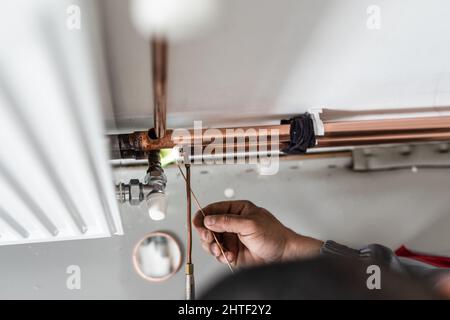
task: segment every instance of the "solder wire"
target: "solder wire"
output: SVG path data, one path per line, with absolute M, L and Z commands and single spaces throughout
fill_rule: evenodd
M 233 268 L 226 255 L 225 254 L 223 247 L 219 241 L 215 233 L 211 232 L 215 241 L 219 248 L 221 252 L 221 253 L 225 260 L 231 272 L 234 273 L 234 272 Z M 195 203 L 198 208 L 198 210 L 202 213 L 203 217 L 207 217 L 203 210 L 199 202 L 197 197 L 190 186 L 189 185 L 190 193 L 191 193 Z M 190 183 L 190 179 L 189 177 L 189 182 L 186 176 L 180 166 L 178 165 L 179 170 L 182 176 L 186 183 L 186 184 Z M 191 253 L 189 247 L 190 246 L 192 246 L 192 241 L 188 242 L 188 256 L 189 254 L 188 261 L 189 261 Z M 188 234 L 191 229 L 190 224 L 191 226 L 191 221 L 188 221 Z

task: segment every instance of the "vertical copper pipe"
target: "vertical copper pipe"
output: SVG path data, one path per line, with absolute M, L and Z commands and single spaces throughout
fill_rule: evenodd
M 153 95 L 154 105 L 154 124 L 155 132 L 158 138 L 164 137 L 166 129 L 166 115 L 167 93 L 167 72 L 168 50 L 168 45 L 165 39 L 155 38 L 151 42 L 152 66 Z
M 195 289 L 194 270 L 194 266 L 192 263 L 192 230 L 191 207 L 191 189 L 190 180 L 191 182 L 190 175 L 190 165 L 186 163 L 186 182 L 187 204 L 187 245 L 186 272 L 186 300 L 195 300 Z
M 191 264 L 192 262 L 191 254 L 192 252 L 192 232 L 191 211 L 191 199 L 190 178 L 190 166 L 191 165 L 187 164 L 185 165 L 186 169 L 186 184 L 187 206 L 187 258 L 187 264 Z

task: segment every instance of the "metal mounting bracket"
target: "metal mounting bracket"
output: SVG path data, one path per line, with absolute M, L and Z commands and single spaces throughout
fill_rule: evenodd
M 352 151 L 353 165 L 352 169 L 355 171 L 366 171 L 387 170 L 409 168 L 450 168 L 450 142 L 441 142 L 435 143 L 418 144 L 396 145 L 362 147 L 356 148 Z

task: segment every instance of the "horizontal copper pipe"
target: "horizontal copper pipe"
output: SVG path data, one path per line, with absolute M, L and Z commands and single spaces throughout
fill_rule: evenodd
M 450 129 L 450 116 L 443 116 L 441 117 L 428 117 L 414 118 L 392 119 L 375 120 L 355 121 L 331 122 L 324 122 L 324 130 L 326 135 L 332 135 L 371 133 L 391 131 L 431 130 L 438 129 Z
M 113 149 L 114 154 L 119 153 L 121 158 L 137 157 L 143 157 L 145 153 L 150 151 L 174 147 L 178 145 L 186 144 L 195 147 L 201 145 L 203 149 L 207 147 L 211 148 L 217 138 L 221 139 L 225 149 L 227 142 L 232 144 L 228 152 L 236 152 L 240 151 L 249 152 L 265 147 L 271 151 L 271 134 L 277 133 L 281 151 L 290 143 L 290 124 L 283 125 L 273 125 L 250 127 L 185 130 L 182 136 L 177 135 L 175 130 L 167 130 L 166 135 L 159 139 L 155 135 L 153 131 L 142 131 L 129 134 L 124 134 L 114 137 L 115 141 Z M 338 122 L 325 122 L 325 136 L 316 136 L 317 148 L 324 147 L 334 147 L 390 143 L 400 143 L 426 141 L 441 141 L 450 140 L 450 117 L 431 117 L 427 118 L 399 119 Z
M 221 138 L 224 144 L 228 141 L 232 141 L 236 144 L 244 142 L 251 143 L 253 138 L 257 138 L 259 143 L 261 137 L 266 138 L 268 144 L 271 140 L 271 135 L 277 134 L 280 142 L 289 142 L 290 138 L 290 125 L 268 125 L 266 126 L 231 128 L 225 128 L 213 129 L 217 132 L 208 129 L 198 130 L 191 129 L 186 131 L 188 135 L 189 139 L 183 138 L 177 134 L 173 135 L 174 130 L 167 130 L 166 135 L 159 139 L 152 139 L 148 132 L 143 131 L 120 135 L 119 138 L 122 150 L 130 150 L 147 152 L 153 150 L 157 150 L 167 148 L 172 148 L 177 145 L 182 144 L 184 139 L 189 140 L 184 142 L 193 145 L 197 145 L 200 140 L 203 146 L 209 145 L 214 138 Z M 244 141 L 240 140 L 244 137 Z
M 274 144 L 267 143 L 251 144 L 247 143 L 243 144 L 234 144 L 230 146 L 223 145 L 222 148 L 219 144 L 216 148 L 213 143 L 207 146 L 201 146 L 201 154 L 206 152 L 213 155 L 215 154 L 228 153 L 232 153 L 234 154 L 242 152 L 247 153 L 252 152 L 256 152 L 261 153 L 275 151 L 280 151 L 288 146 L 288 142 L 282 142 L 276 145 Z M 189 154 L 193 155 L 196 153 L 195 146 L 189 148 L 188 152 L 190 152 Z
M 443 141 L 450 140 L 450 130 L 438 132 L 440 131 L 425 132 L 389 134 L 365 135 L 360 135 L 338 136 L 340 137 L 331 136 L 317 137 L 317 147 L 325 147 L 348 146 L 372 144 L 394 143 L 407 142 L 432 141 Z
M 351 157 L 353 152 L 344 150 L 345 151 L 326 151 L 310 153 L 300 154 L 291 155 L 289 154 L 285 155 L 281 155 L 282 158 L 286 160 L 307 160 L 314 159 L 335 158 L 342 158 Z

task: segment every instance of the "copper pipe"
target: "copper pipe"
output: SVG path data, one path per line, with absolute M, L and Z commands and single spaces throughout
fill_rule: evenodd
M 192 264 L 192 260 L 191 256 L 192 252 L 192 231 L 191 210 L 191 192 L 190 183 L 191 177 L 190 170 L 190 166 L 191 165 L 187 164 L 185 165 L 186 171 L 186 185 L 187 207 L 187 259 L 186 264 Z
M 344 151 L 332 151 L 320 152 L 301 154 L 290 155 L 288 154 L 284 155 L 280 155 L 280 159 L 287 160 L 305 160 L 320 159 L 341 158 L 348 158 L 352 156 L 352 152 L 347 150 L 342 150 Z
M 191 138 L 189 142 L 190 145 L 196 145 L 198 141 L 202 141 L 202 145 L 207 145 L 214 141 L 214 139 L 221 139 L 224 145 L 227 141 L 233 141 L 234 144 L 245 142 L 251 143 L 253 139 L 257 140 L 258 145 L 263 136 L 269 144 L 271 140 L 271 135 L 277 135 L 280 142 L 290 142 L 290 125 L 267 125 L 265 126 L 244 127 L 228 128 L 219 128 L 211 129 L 193 130 L 195 129 L 188 130 Z M 170 139 L 174 145 L 179 144 L 183 144 L 183 137 L 179 136 L 172 136 L 173 131 L 169 130 L 167 135 L 164 139 Z
M 325 122 L 324 125 L 325 134 L 328 135 L 363 133 L 370 133 L 392 131 L 398 132 L 399 131 L 423 130 L 446 129 L 450 129 L 450 116 L 443 116 L 441 117 L 428 117 L 414 118 L 392 119 L 375 120 L 355 121 L 331 122 Z
M 244 138 L 245 142 L 251 143 L 252 138 L 258 138 L 263 137 L 267 138 L 267 143 L 270 143 L 270 135 L 277 133 L 280 143 L 285 142 L 289 142 L 290 138 L 290 125 L 269 125 L 267 126 L 231 128 L 221 128 L 217 129 L 219 133 L 217 137 L 222 139 L 223 145 L 232 140 L 235 145 L 241 142 L 238 140 Z M 178 144 L 182 144 L 182 138 L 172 136 L 174 130 L 167 130 L 166 135 L 159 139 L 153 139 L 149 136 L 148 132 L 142 131 L 129 134 L 119 135 L 119 142 L 121 150 L 128 150 L 148 152 L 148 151 L 174 147 Z M 201 139 L 203 147 L 210 144 L 212 139 L 216 137 L 208 132 L 208 129 L 198 130 L 188 130 L 190 138 L 187 142 L 192 146 L 197 145 Z
M 166 115 L 167 93 L 167 73 L 168 47 L 167 42 L 163 39 L 154 38 L 151 42 L 152 64 L 153 97 L 154 102 L 153 111 L 155 133 L 157 137 L 164 137 L 166 130 Z
M 192 263 L 192 229 L 191 206 L 191 181 L 190 164 L 185 164 L 186 172 L 185 179 L 186 185 L 187 207 L 187 245 L 186 268 L 186 300 L 195 300 L 195 291 L 194 270 L 194 266 Z M 179 167 L 181 174 L 182 172 L 181 167 Z
M 253 152 L 259 152 L 259 153 L 282 150 L 288 146 L 288 142 L 281 142 L 276 144 L 268 142 L 269 143 L 247 143 L 241 144 L 236 142 L 230 145 L 225 145 L 225 141 L 223 144 L 219 144 L 215 145 L 214 143 L 207 145 L 206 146 L 202 145 L 201 150 L 203 154 L 206 150 L 210 155 L 225 153 L 234 153 L 246 152 L 244 153 Z M 195 146 L 190 146 L 186 151 L 191 152 L 188 154 L 194 155 L 197 151 Z M 205 149 L 208 148 L 208 150 Z
M 224 249 L 215 232 L 212 232 L 213 237 L 215 242 L 219 248 L 221 252 L 222 255 L 227 263 L 228 266 L 231 272 L 234 273 L 233 268 L 225 253 Z M 189 186 L 190 192 L 196 204 L 199 211 L 200 211 L 205 219 L 206 215 L 196 195 L 193 191 Z M 177 165 L 181 175 L 187 184 L 188 180 L 186 176 L 179 165 Z M 192 270 L 193 272 L 193 268 L 192 266 Z M 190 179 L 189 182 L 190 184 Z
M 341 136 L 337 137 L 333 136 L 316 137 L 318 147 L 324 147 L 347 146 L 371 144 L 396 143 L 405 142 L 434 141 L 443 141 L 450 140 L 450 130 L 446 131 L 416 132 L 392 134 L 363 135 Z
M 223 153 L 243 151 L 247 152 L 256 150 L 260 151 L 264 146 L 266 150 L 272 150 L 271 134 L 278 133 L 279 149 L 283 150 L 290 141 L 290 125 L 272 125 L 251 127 L 229 128 L 220 128 L 213 130 L 208 129 L 196 130 L 192 129 L 184 131 L 184 135 L 176 136 L 174 130 L 167 130 L 166 135 L 159 139 L 152 139 L 148 132 L 144 131 L 115 136 L 114 151 L 120 153 L 121 158 L 126 158 L 131 156 L 140 157 L 144 153 L 165 148 L 172 148 L 177 145 L 189 145 L 194 149 L 201 145 L 202 150 L 207 147 L 212 148 L 217 139 L 221 139 L 224 147 Z M 427 117 L 429 118 L 376 120 L 341 122 L 325 122 L 325 136 L 316 136 L 317 147 L 326 147 L 349 146 L 366 144 L 399 143 L 425 141 L 437 141 L 450 140 L 450 117 Z M 220 153 L 220 147 L 218 152 L 214 149 L 213 153 Z

